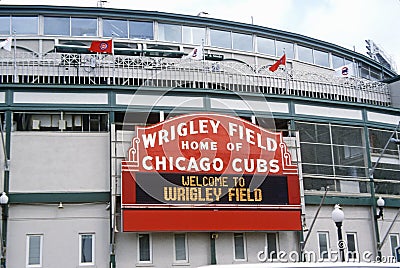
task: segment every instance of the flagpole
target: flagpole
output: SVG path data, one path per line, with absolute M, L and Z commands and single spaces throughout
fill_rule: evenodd
M 13 60 L 14 66 L 14 70 L 13 83 L 17 83 L 17 71 L 16 54 L 16 32 L 14 29 L 13 33 L 14 45 L 14 53 Z
M 206 83 L 205 79 L 206 81 L 205 68 L 205 61 L 204 48 L 204 44 L 205 42 L 203 38 L 202 39 L 201 47 L 202 53 L 202 63 L 203 71 L 202 69 L 203 83 L 203 88 L 206 88 Z
M 113 85 L 115 85 L 115 60 L 114 45 L 114 33 L 112 33 L 112 40 L 111 38 L 112 43 L 111 41 L 112 47 L 112 54 L 113 70 Z
M 288 82 L 288 73 L 286 61 L 286 56 L 285 47 L 283 50 L 283 53 L 285 57 L 285 65 L 284 63 L 285 69 L 285 91 L 287 95 L 289 95 L 288 84 L 289 80 Z

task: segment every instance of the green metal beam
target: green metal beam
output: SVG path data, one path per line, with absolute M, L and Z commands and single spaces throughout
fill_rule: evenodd
M 37 203 L 56 203 L 60 202 L 69 203 L 80 203 L 103 202 L 110 202 L 110 192 L 88 192 L 84 193 L 80 192 L 78 193 L 9 193 L 9 203 L 12 204 Z

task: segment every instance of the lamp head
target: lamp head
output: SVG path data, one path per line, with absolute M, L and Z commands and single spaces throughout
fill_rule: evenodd
M 7 193 L 3 192 L 2 193 L 0 197 L 0 205 L 4 205 L 8 204 L 9 198 L 6 194 Z
M 379 197 L 377 201 L 377 205 L 380 209 L 382 206 L 382 209 L 385 205 L 385 200 L 381 197 Z
M 332 220 L 336 223 L 342 223 L 344 219 L 344 213 L 341 208 L 339 204 L 337 204 L 334 206 L 334 210 L 332 212 Z

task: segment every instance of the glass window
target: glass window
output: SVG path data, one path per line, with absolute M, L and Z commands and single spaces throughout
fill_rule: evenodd
M 312 63 L 313 63 L 313 53 L 311 48 L 309 48 L 301 46 L 297 46 L 298 52 L 298 59 L 305 62 Z
M 369 129 L 369 139 L 371 150 L 371 154 L 379 155 L 382 151 L 390 137 L 392 133 L 391 131 L 378 130 L 374 129 Z M 398 156 L 397 146 L 395 143 L 389 142 L 387 147 L 385 151 L 384 152 L 385 155 L 389 155 Z M 393 137 L 398 138 L 397 134 Z
M 399 239 L 397 238 L 399 238 L 398 234 L 391 234 L 390 236 L 391 250 L 392 256 L 396 256 L 396 248 L 397 248 L 399 244 Z
M 28 235 L 27 238 L 27 247 L 26 254 L 27 252 L 26 261 L 27 266 L 34 266 L 38 267 L 42 266 L 42 247 L 43 235 Z
M 22 34 L 38 34 L 38 18 L 37 16 L 27 17 L 14 17 L 13 15 L 12 20 L 12 32 L 16 31 L 15 32 L 17 35 Z
M 265 38 L 257 37 L 257 52 L 258 52 L 271 55 L 275 55 L 275 42 L 274 40 Z
M 296 127 L 299 129 L 300 133 L 300 138 L 301 142 L 323 143 L 330 143 L 330 136 L 329 125 L 319 124 L 318 124 L 296 123 Z
M 329 56 L 327 52 L 323 52 L 318 50 L 314 50 L 314 63 L 317 65 L 325 66 L 326 67 L 330 67 L 329 60 Z
M 233 49 L 248 51 L 250 52 L 253 51 L 253 46 L 252 37 L 253 36 L 244 34 L 236 33 L 232 33 L 232 41 Z
M 94 234 L 80 234 L 79 237 L 79 243 L 80 241 L 79 248 L 79 260 L 80 264 L 94 264 Z
M 103 19 L 103 37 L 107 37 L 128 38 L 128 22 L 125 20 L 121 20 Z
M 345 65 L 344 62 L 344 61 L 343 57 L 338 56 L 336 55 L 332 55 L 332 60 L 333 68 L 335 69 L 341 67 Z
M 275 233 L 267 233 L 266 237 L 267 241 L 268 258 L 271 259 L 276 259 L 277 257 L 278 248 L 277 243 L 277 234 Z
M 138 245 L 139 255 L 138 253 L 139 260 L 137 261 L 141 262 L 145 262 L 149 263 L 152 261 L 151 256 L 151 243 L 150 234 L 138 234 L 138 240 L 139 246 Z
M 183 43 L 193 44 L 200 45 L 205 42 L 205 28 L 183 26 L 182 31 L 183 29 Z
M 346 235 L 347 239 L 347 243 L 348 257 L 349 261 L 351 259 L 358 259 L 358 249 L 357 244 L 356 233 L 347 233 Z
M 226 31 L 215 30 L 211 29 L 210 32 L 210 42 L 211 46 L 226 48 L 232 48 L 231 33 Z
M 129 38 L 146 39 L 154 39 L 153 34 L 153 22 L 135 21 L 129 21 Z
M 303 163 L 307 163 L 324 164 L 332 165 L 333 164 L 331 146 L 327 144 L 326 145 L 318 144 L 308 144 L 304 143 L 306 144 L 301 144 L 301 148 L 302 156 Z
M 284 52 L 285 51 L 287 59 L 288 58 L 294 59 L 294 47 L 293 43 L 289 43 L 281 41 L 276 41 L 276 46 L 277 56 L 280 57 Z
M 302 123 L 296 123 L 296 127 L 298 128 L 301 142 L 314 143 L 330 143 L 330 134 L 329 125 L 322 124 Z
M 97 36 L 97 19 L 95 18 L 71 18 L 71 35 L 74 36 Z
M 332 131 L 332 139 L 334 144 L 342 145 L 355 146 L 363 146 L 363 133 L 362 128 L 354 127 L 347 127 L 333 126 L 331 127 Z
M 174 237 L 175 255 L 175 261 L 180 262 L 186 262 L 188 261 L 187 256 L 187 242 L 186 234 L 175 234 Z
M 176 42 L 181 43 L 182 41 L 182 25 L 162 24 L 160 22 L 158 30 L 159 32 L 159 40 L 166 41 Z
M 246 259 L 245 244 L 245 238 L 243 233 L 234 233 L 234 259 L 237 260 L 244 260 Z
M 319 252 L 319 257 L 322 259 L 328 259 L 329 257 L 329 233 L 327 232 L 318 232 L 318 236 Z
M 3 35 L 9 35 L 10 33 L 10 16 L 0 16 L 0 34 Z
M 69 36 L 70 34 L 70 18 L 64 17 L 44 17 L 44 34 L 47 35 L 56 35 Z

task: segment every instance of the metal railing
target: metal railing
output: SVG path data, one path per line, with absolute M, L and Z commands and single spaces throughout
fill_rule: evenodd
M 58 53 L 51 53 L 44 55 L 29 53 L 17 53 L 15 58 L 11 52 L 0 51 L 0 83 L 51 84 L 68 84 L 99 85 L 103 84 L 114 85 L 177 88 L 201 88 L 242 92 L 270 94 L 291 95 L 312 98 L 327 99 L 350 102 L 357 102 L 383 106 L 390 106 L 390 92 L 387 85 L 383 83 L 359 78 L 340 78 L 330 75 L 290 69 L 271 72 L 266 68 L 260 68 L 233 61 L 222 61 L 218 62 L 206 61 L 195 61 L 187 59 L 156 58 L 132 56 Z

